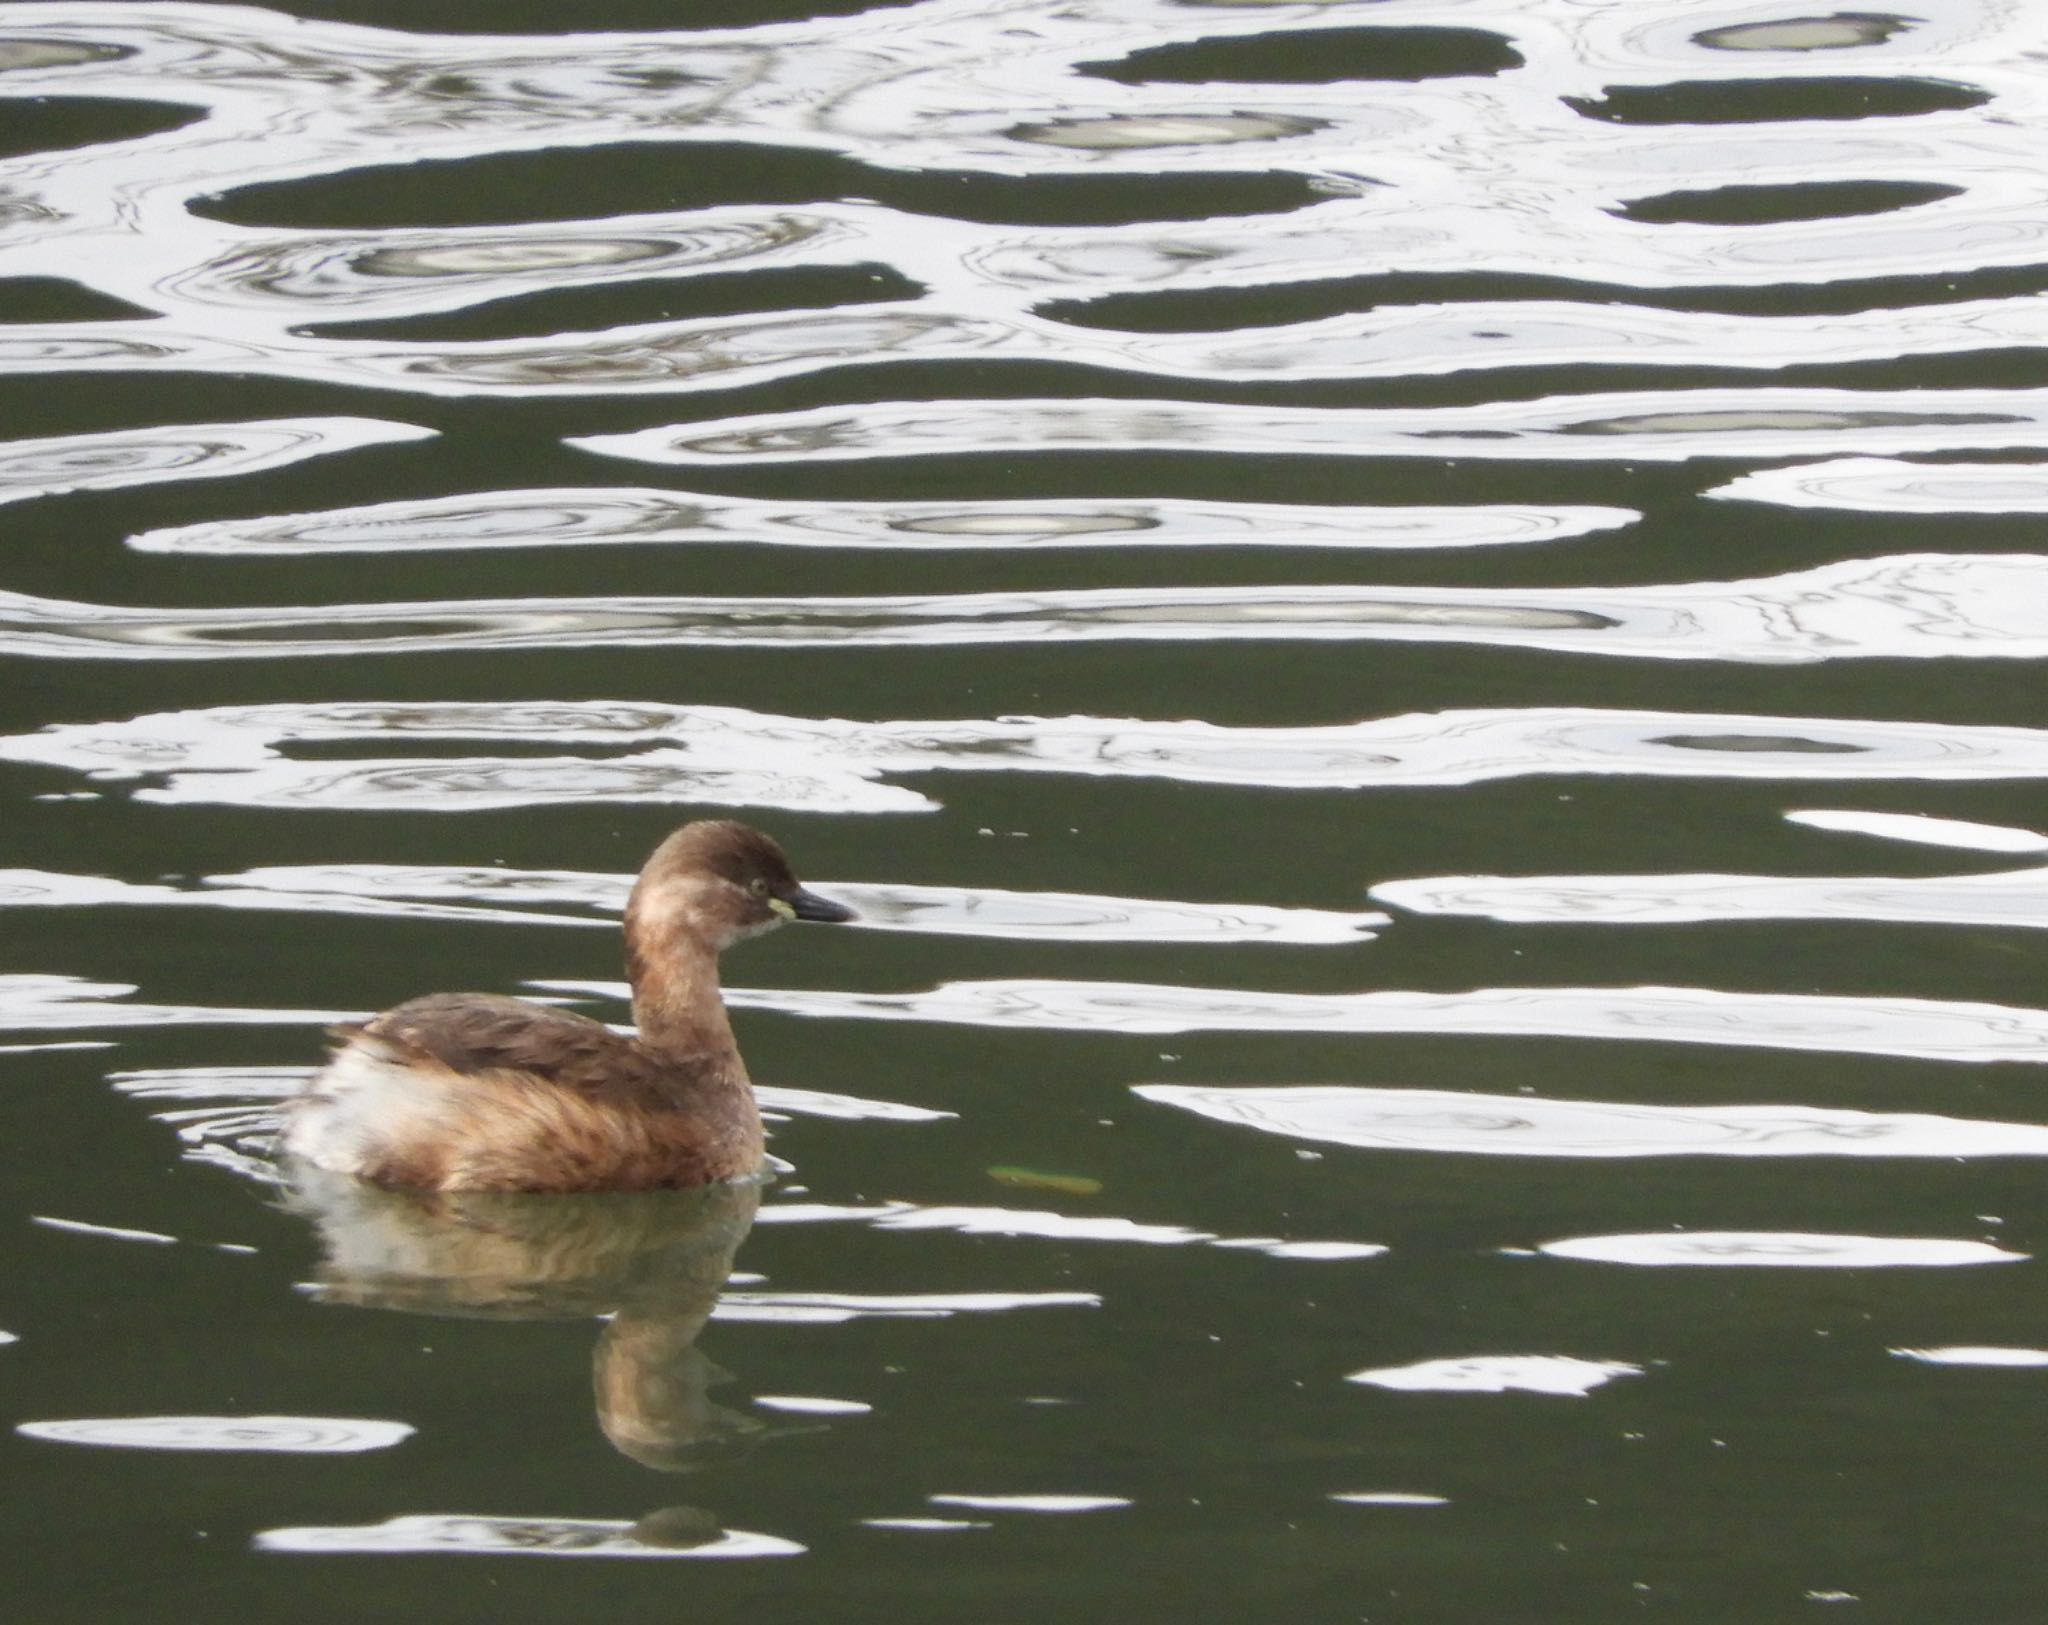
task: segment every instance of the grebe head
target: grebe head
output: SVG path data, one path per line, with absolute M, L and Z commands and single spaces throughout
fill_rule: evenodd
M 802 888 L 777 842 L 759 831 L 730 819 L 690 822 L 673 833 L 650 856 L 639 877 L 628 905 L 628 937 L 693 937 L 716 951 L 790 921 L 843 922 L 856 917 L 850 908 Z

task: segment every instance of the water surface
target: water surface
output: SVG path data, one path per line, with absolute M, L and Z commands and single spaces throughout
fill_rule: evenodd
M 22 1612 L 37 1619 L 726 1617 L 954 1622 L 1056 1617 L 1486 1621 L 2037 1618 L 2042 1309 L 2048 725 L 2042 123 L 2048 21 L 2018 0 L 1942 0 L 1904 14 L 1658 0 L 1008 0 L 493 8 L 0 3 L 0 474 L 0 789 L 14 834 L 0 876 L 9 1256 L 0 1314 Z M 268 1139 L 333 1023 L 437 987 L 520 992 L 626 1022 L 615 922 L 632 870 L 673 823 L 731 814 L 768 826 L 859 926 L 787 932 L 732 956 L 728 995 L 773 1128 L 774 1183 L 692 1196 L 422 1203 L 333 1183 L 281 1193 Z

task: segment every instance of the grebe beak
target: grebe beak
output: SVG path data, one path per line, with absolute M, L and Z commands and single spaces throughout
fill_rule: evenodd
M 785 919 L 823 923 L 842 923 L 858 918 L 854 911 L 845 905 L 804 889 L 800 888 L 787 896 L 770 897 L 769 906 Z

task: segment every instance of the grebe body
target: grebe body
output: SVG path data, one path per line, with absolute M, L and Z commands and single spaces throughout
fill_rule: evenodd
M 852 911 L 801 887 L 776 842 L 743 824 L 720 820 L 686 824 L 655 849 L 633 888 L 625 914 L 626 959 L 638 1036 L 625 1037 L 584 1016 L 490 993 L 436 994 L 408 1001 L 358 1026 L 336 1028 L 330 1059 L 289 1107 L 280 1147 L 289 1157 L 378 1185 L 413 1190 L 554 1192 L 685 1187 L 744 1177 L 758 1171 L 765 1153 L 761 1120 L 719 991 L 717 957 L 724 948 L 791 920 L 844 921 Z

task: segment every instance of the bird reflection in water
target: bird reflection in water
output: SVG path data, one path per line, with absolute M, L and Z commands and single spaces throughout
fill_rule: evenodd
M 760 1202 L 759 1181 L 730 1182 L 677 1191 L 543 1195 L 489 1192 L 429 1193 L 386 1190 L 304 1165 L 293 1167 L 287 1205 L 314 1220 L 324 1249 L 313 1290 L 315 1301 L 428 1315 L 517 1320 L 604 1318 L 592 1358 L 597 1423 L 614 1448 L 644 1466 L 667 1473 L 703 1470 L 746 1454 L 769 1437 L 794 1430 L 718 1405 L 709 1390 L 730 1378 L 696 1346 Z M 715 1516 L 696 1507 L 673 1506 L 647 1514 L 632 1532 L 644 1544 L 674 1547 L 711 1542 L 723 1533 Z

